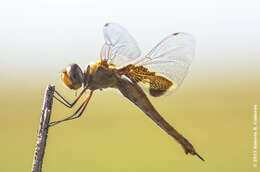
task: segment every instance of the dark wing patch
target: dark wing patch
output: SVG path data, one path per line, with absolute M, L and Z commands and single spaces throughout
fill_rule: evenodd
M 162 76 L 158 76 L 155 72 L 151 72 L 146 68 L 142 66 L 127 65 L 126 67 L 119 69 L 120 73 L 125 75 L 129 78 L 134 82 L 137 83 L 141 82 L 142 83 L 149 88 L 149 92 L 151 96 L 158 97 L 162 95 L 173 86 L 173 82 Z
M 158 97 L 163 95 L 167 90 L 159 90 L 150 88 L 149 91 L 150 95 L 154 97 Z

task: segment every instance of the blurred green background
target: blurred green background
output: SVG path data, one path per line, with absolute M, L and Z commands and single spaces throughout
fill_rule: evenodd
M 44 92 L 47 84 L 54 84 L 57 90 L 71 101 L 75 100 L 75 93 L 64 87 L 60 81 L 60 71 L 70 63 L 77 62 L 84 68 L 90 61 L 97 61 L 100 48 L 103 42 L 102 29 L 104 23 L 112 21 L 117 22 L 127 28 L 139 42 L 141 49 L 148 50 L 169 33 L 180 31 L 185 31 L 195 35 L 197 42 L 196 56 L 192 65 L 191 70 L 180 89 L 172 95 L 160 98 L 149 97 L 154 106 L 162 115 L 168 121 L 193 144 L 198 152 L 206 161 L 202 162 L 196 157 L 185 155 L 180 145 L 156 125 L 141 111 L 134 105 L 126 99 L 116 90 L 96 91 L 85 112 L 80 119 L 64 123 L 49 129 L 49 134 L 45 156 L 43 171 L 112 171 L 198 171 L 202 172 L 215 171 L 259 171 L 259 167 L 253 168 L 253 125 L 254 105 L 259 105 L 259 75 L 260 71 L 259 66 L 259 22 L 256 11 L 255 5 L 247 6 L 237 3 L 235 8 L 232 3 L 224 3 L 213 1 L 168 1 L 164 3 L 127 2 L 105 1 L 100 2 L 90 1 L 36 1 L 21 1 L 0 2 L 0 19 L 1 23 L 0 34 L 0 75 L 1 81 L 0 88 L 0 105 L 1 109 L 0 120 L 0 171 L 29 171 L 31 167 Z M 73 113 L 73 111 L 54 101 L 51 120 L 58 120 Z

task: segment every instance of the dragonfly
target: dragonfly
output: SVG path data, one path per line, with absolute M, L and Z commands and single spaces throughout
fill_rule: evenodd
M 70 116 L 58 121 L 49 122 L 51 127 L 62 122 L 79 118 L 83 113 L 87 106 L 93 94 L 97 90 L 102 90 L 106 88 L 113 88 L 117 89 L 128 99 L 139 108 L 162 129 L 177 141 L 182 147 L 186 154 L 195 155 L 202 160 L 204 160 L 195 150 L 192 144 L 171 125 L 167 122 L 153 106 L 144 92 L 144 88 L 149 88 L 147 90 L 152 97 L 160 97 L 179 88 L 188 72 L 195 52 L 195 41 L 192 35 L 182 32 L 174 33 L 167 36 L 145 55 L 141 57 L 141 51 L 132 35 L 124 28 L 120 25 L 115 23 L 108 23 L 104 25 L 103 31 L 105 42 L 100 52 L 100 61 L 92 65 L 88 65 L 84 71 L 76 64 L 71 64 L 62 71 L 61 80 L 69 89 L 76 90 L 82 87 L 82 90 L 75 100 L 71 103 L 67 100 L 56 90 L 54 98 L 67 107 L 71 109 L 88 89 L 90 93 L 76 111 Z

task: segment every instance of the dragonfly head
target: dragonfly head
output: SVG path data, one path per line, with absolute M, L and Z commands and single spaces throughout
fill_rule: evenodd
M 83 84 L 85 85 L 84 75 L 80 67 L 76 64 L 70 64 L 68 67 L 62 70 L 61 79 L 64 84 L 71 89 L 76 90 L 83 86 L 81 85 Z

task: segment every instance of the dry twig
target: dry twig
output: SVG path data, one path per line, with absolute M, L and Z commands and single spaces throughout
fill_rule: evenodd
M 32 172 L 40 172 L 42 171 L 42 167 L 44 155 L 46 144 L 48 132 L 48 126 L 49 124 L 52 107 L 53 100 L 53 96 L 55 88 L 54 86 L 48 85 L 45 92 L 45 96 L 44 98 L 42 110 L 41 114 L 40 123 L 38 131 L 36 146 L 34 154 L 34 157 L 32 167 Z

